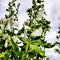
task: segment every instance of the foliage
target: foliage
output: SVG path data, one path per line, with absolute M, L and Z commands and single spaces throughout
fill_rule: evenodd
M 2 29 L 0 29 L 0 60 L 14 60 L 15 58 L 15 60 L 19 58 L 18 56 L 20 55 L 17 53 L 20 53 L 19 48 L 16 42 L 15 41 L 15 37 L 13 40 L 14 35 L 16 38 L 17 36 L 14 31 L 18 29 L 13 27 L 13 22 L 17 21 L 18 20 L 17 16 L 19 7 L 20 4 L 17 5 L 17 9 L 15 3 L 16 0 L 12 0 L 11 2 L 9 2 L 8 6 L 9 5 L 8 9 L 5 10 L 9 12 L 9 14 L 5 15 L 6 21 L 6 23 L 4 23 L 4 28 Z M 9 29 L 6 28 L 9 27 Z M 16 8 L 15 10 L 13 9 Z M 8 25 L 9 25 L 9 26 L 8 27 Z
M 5 14 L 6 22 L 4 25 L 4 28 L 2 29 L 0 29 L 0 60 L 44 60 L 42 59 L 50 60 L 46 57 L 45 52 L 45 48 L 51 48 L 57 44 L 58 44 L 56 41 L 56 43 L 52 45 L 53 44 L 47 43 L 47 41 L 45 39 L 46 32 L 49 31 L 50 28 L 49 23 L 50 25 L 50 21 L 47 21 L 44 17 L 43 15 L 47 15 L 46 14 L 44 10 L 44 6 L 43 2 L 45 2 L 43 0 L 39 0 L 35 1 L 37 0 L 32 0 L 32 7 L 27 10 L 28 16 L 29 14 L 29 19 L 26 20 L 28 21 L 25 21 L 23 26 L 22 29 L 18 30 L 18 28 L 13 27 L 13 26 L 16 20 L 17 21 L 18 21 L 18 17 L 17 17 L 19 6 L 20 4 L 17 5 L 17 9 L 16 7 L 16 3 L 15 5 L 16 0 L 12 0 L 8 5 L 9 5 L 8 9 L 5 10 L 10 13 L 6 15 Z M 15 34 L 15 32 L 13 31 L 17 30 L 19 32 Z M 11 29 L 7 29 L 7 28 L 9 24 L 9 28 Z M 24 45 L 21 45 L 22 44 Z
M 57 42 L 59 48 L 57 48 L 54 50 L 60 54 L 60 42 Z M 55 37 L 58 39 L 60 39 L 60 28 L 59 26 L 58 36 Z

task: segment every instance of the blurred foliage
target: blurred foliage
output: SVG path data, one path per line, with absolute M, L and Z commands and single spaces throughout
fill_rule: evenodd
M 19 2 L 17 6 L 16 5 L 16 0 L 11 0 L 13 1 L 9 2 L 8 6 L 10 6 L 5 10 L 10 13 L 6 15 L 5 14 L 6 22 L 5 24 L 4 22 L 4 28 L 2 29 L 0 29 L 0 60 L 48 60 L 50 59 L 46 57 L 45 52 L 45 48 L 51 48 L 55 46 L 55 45 L 59 43 L 57 42 L 53 44 L 49 43 L 47 43 L 46 39 L 45 41 L 46 32 L 49 31 L 50 28 L 49 23 L 50 25 L 50 21 L 47 21 L 44 17 L 43 15 L 47 15 L 46 14 L 44 10 L 44 6 L 43 2 L 45 1 L 41 0 L 32 0 L 32 7 L 27 10 L 27 12 L 29 17 L 30 18 L 26 20 L 28 21 L 25 21 L 23 26 L 22 29 L 18 30 L 20 29 L 13 27 L 13 26 L 16 20 L 17 22 L 18 20 L 18 16 L 17 18 L 18 11 L 20 4 Z M 7 25 L 9 28 L 10 29 L 7 29 Z M 14 32 L 17 31 L 17 33 Z M 56 50 L 57 52 L 57 49 Z
M 59 35 L 55 37 L 58 39 L 60 39 L 60 28 L 59 26 L 59 31 L 57 32 Z
M 60 54 L 60 41 L 56 43 L 59 45 L 57 46 L 59 47 L 54 50 Z M 55 37 L 59 40 L 60 40 L 60 28 L 59 26 L 59 31 L 57 32 L 58 34 L 59 35 Z

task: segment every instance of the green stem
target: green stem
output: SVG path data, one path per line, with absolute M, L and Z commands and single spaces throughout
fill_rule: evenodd
M 28 54 L 28 48 L 29 44 L 27 42 L 26 49 L 26 60 L 27 60 Z

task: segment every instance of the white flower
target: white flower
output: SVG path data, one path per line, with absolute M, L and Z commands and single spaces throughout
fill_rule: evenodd
M 17 36 L 13 36 L 12 38 L 14 41 L 15 43 L 18 39 L 18 37 Z
M 38 20 L 42 18 L 44 13 L 44 9 L 42 9 L 38 11 L 37 18 Z
M 38 36 L 40 36 L 42 32 L 42 28 L 40 27 L 41 28 L 34 30 L 36 31 L 33 31 L 31 35 L 35 37 Z
M 6 49 L 8 45 L 8 40 L 6 40 L 5 43 L 4 47 L 5 46 Z
M 18 32 L 18 30 L 14 30 L 14 33 L 17 34 Z
M 29 26 L 25 26 L 25 29 L 29 30 L 31 28 Z

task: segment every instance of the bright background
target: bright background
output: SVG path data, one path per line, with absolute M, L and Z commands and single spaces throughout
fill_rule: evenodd
M 60 25 L 59 26 L 60 22 L 60 0 L 44 0 L 45 2 L 44 1 L 45 6 L 45 10 L 48 16 L 45 18 L 51 21 L 51 25 L 50 23 L 51 28 L 50 32 L 47 32 L 46 39 L 48 42 L 55 43 L 53 42 L 57 41 L 56 37 L 58 29 L 58 28 Z M 17 0 L 16 4 L 17 3 L 21 3 L 19 10 L 18 19 L 19 19 L 19 23 L 17 24 L 19 24 L 19 28 L 21 28 L 24 23 L 24 22 L 28 17 L 27 13 L 26 12 L 27 9 L 31 7 L 32 3 L 32 0 Z M 58 46 L 55 46 L 54 48 L 50 49 L 46 49 L 46 54 L 50 59 L 51 60 L 60 60 L 60 55 L 57 53 L 53 51 L 55 50 L 53 49 Z M 6 11 L 6 9 L 8 6 L 9 1 L 12 1 L 10 0 L 0 0 L 1 1 L 0 12 L 0 19 L 2 16 L 2 19 L 7 12 Z M 59 41 L 59 40 L 58 39 L 58 41 Z

